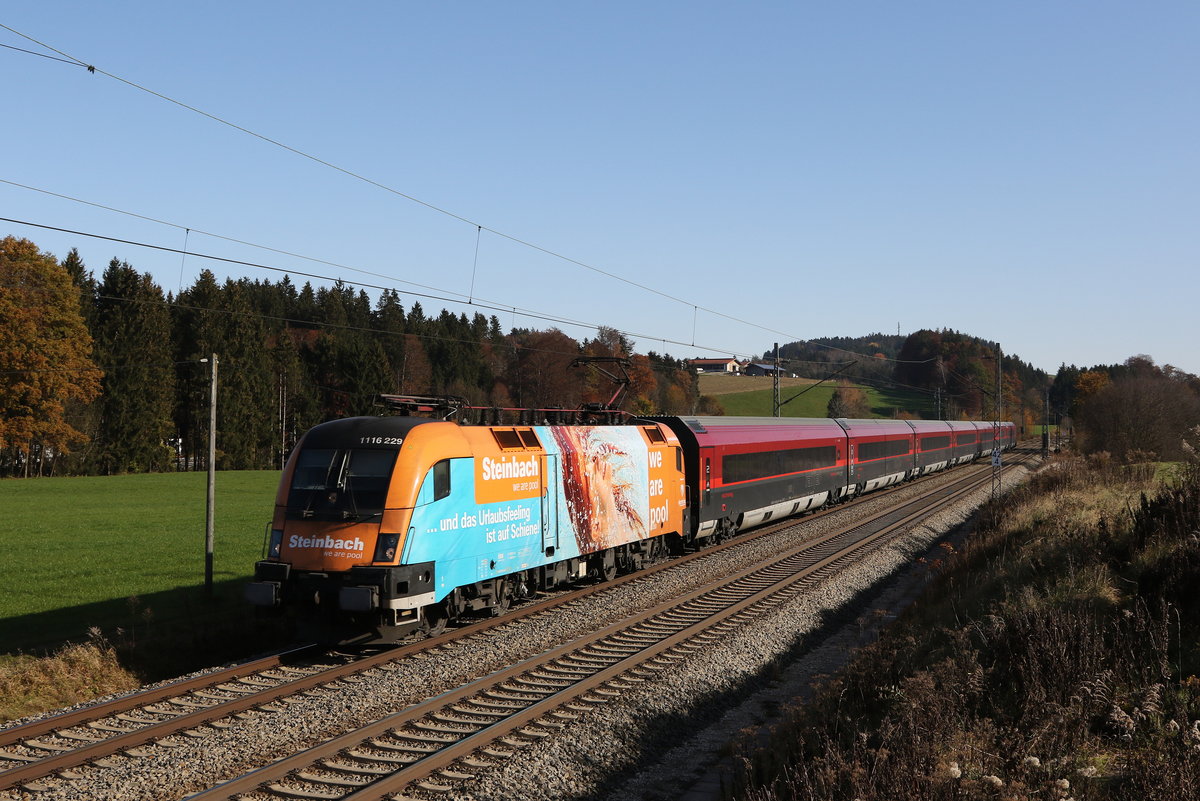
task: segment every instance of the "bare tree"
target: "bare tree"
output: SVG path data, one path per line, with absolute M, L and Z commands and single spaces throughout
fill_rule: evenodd
M 1100 388 L 1080 402 L 1077 420 L 1082 449 L 1086 452 L 1107 451 L 1122 459 L 1142 459 L 1177 460 L 1184 457 L 1183 440 L 1187 432 L 1200 423 L 1200 399 L 1187 380 L 1182 380 L 1174 370 L 1169 374 L 1159 369 L 1146 357 L 1134 357 L 1127 361 L 1125 374 Z

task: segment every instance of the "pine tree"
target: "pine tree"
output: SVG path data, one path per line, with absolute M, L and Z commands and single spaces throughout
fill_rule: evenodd
M 128 264 L 113 258 L 102 277 L 96 301 L 97 351 L 107 368 L 99 431 L 98 469 L 105 474 L 167 470 L 171 465 L 174 453 L 168 442 L 173 433 L 171 414 L 174 397 L 174 369 L 170 335 L 170 317 L 161 288 L 154 284 L 150 276 L 140 274 Z
M 307 370 L 297 345 L 296 329 L 283 327 L 274 334 L 270 360 L 272 372 L 278 379 L 277 407 L 275 416 L 277 424 L 272 432 L 274 439 L 272 447 L 276 453 L 272 463 L 281 467 L 284 460 L 300 436 L 309 428 L 321 421 L 319 396 L 314 390 L 313 382 L 308 378 Z
M 56 459 L 54 469 L 66 475 L 96 472 L 97 438 L 99 432 L 102 407 L 101 399 L 86 402 L 72 398 L 64 403 L 64 417 L 70 425 L 85 435 L 86 439 L 84 443 Z M 85 266 L 76 248 L 72 249 L 62 263 L 79 292 L 79 307 L 81 316 L 92 339 L 92 345 L 88 353 L 94 358 L 96 318 L 96 297 L 98 286 L 93 274 Z
M 386 385 L 380 391 L 388 393 L 396 393 L 401 391 L 402 375 L 406 360 L 406 315 L 398 295 L 394 290 L 382 292 L 373 315 L 372 327 L 380 332 L 379 340 L 387 360 L 389 375 Z
M 277 378 L 271 374 L 266 335 L 261 317 L 253 312 L 249 305 L 246 278 L 238 282 L 227 280 L 222 290 L 222 308 L 225 313 L 221 319 L 220 345 L 216 350 L 219 359 L 217 448 L 218 452 L 218 467 L 222 469 L 251 469 L 267 467 L 273 463 L 275 427 L 270 400 L 276 396 Z
M 175 309 L 174 340 L 178 365 L 175 422 L 185 466 L 189 469 L 206 469 L 209 411 L 210 365 L 201 364 L 199 360 L 210 358 L 212 353 L 219 351 L 222 343 L 222 293 L 213 273 L 206 269 L 201 272 L 193 286 L 180 293 Z

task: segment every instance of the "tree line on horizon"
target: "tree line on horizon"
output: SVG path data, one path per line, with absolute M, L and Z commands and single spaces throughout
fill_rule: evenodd
M 602 327 L 594 338 L 577 340 L 558 329 L 502 328 L 496 316 L 425 312 L 418 301 L 405 308 L 396 290 L 384 290 L 376 299 L 339 281 L 330 287 L 295 286 L 287 276 L 276 282 L 243 278 L 219 283 L 208 269 L 175 296 L 126 262 L 113 258 L 98 278 L 73 249 L 61 262 L 26 239 L 0 239 L 0 476 L 110 474 L 207 468 L 211 354 L 218 356 L 217 468 L 224 469 L 278 468 L 300 435 L 323 420 L 379 412 L 378 394 L 454 395 L 474 406 L 523 409 L 576 408 L 607 402 L 616 387 L 601 371 L 570 367 L 578 356 L 627 358 L 629 387 L 622 409 L 634 414 L 723 414 L 718 401 L 700 394 L 697 374 L 686 361 L 651 352 L 641 355 L 619 330 Z M 1175 458 L 1184 432 L 1200 424 L 1200 379 L 1143 355 L 1121 364 L 1082 369 L 1064 364 L 1053 378 L 1011 354 L 1002 355 L 1003 417 L 1028 433 L 1043 420 L 1048 402 L 1053 422 L 1077 430 L 1079 441 L 1087 450 Z M 954 331 L 920 330 L 906 337 L 881 335 L 790 343 L 779 348 L 788 371 L 804 377 L 841 380 L 829 407 L 831 416 L 870 416 L 864 398 L 854 384 L 912 389 L 932 400 L 919 409 L 896 409 L 897 416 L 992 420 L 996 393 L 995 344 Z
M 701 407 L 695 371 L 668 355 L 633 353 L 633 343 L 613 328 L 601 328 L 593 339 L 576 340 L 558 329 L 501 328 L 498 318 L 442 312 L 429 317 L 418 301 L 405 309 L 396 291 L 383 291 L 373 303 L 367 293 L 337 282 L 331 287 L 296 286 L 286 275 L 280 281 L 218 280 L 207 270 L 174 297 L 128 263 L 114 258 L 97 278 L 73 250 L 60 262 L 29 241 L 9 236 L 0 245 L 0 476 L 102 474 L 206 468 L 211 364 L 202 360 L 218 354 L 217 468 L 226 469 L 278 468 L 300 435 L 317 423 L 340 417 L 384 412 L 376 403 L 379 394 L 453 395 L 475 406 L 525 409 L 572 408 L 609 401 L 615 386 L 599 371 L 569 366 L 579 356 L 629 358 L 626 410 L 636 414 L 697 412 Z
M 1148 354 L 1133 355 L 1123 363 L 1082 368 L 1064 363 L 1053 377 L 1012 354 L 1001 352 L 1002 420 L 1015 422 L 1021 434 L 1029 434 L 1046 424 L 1071 436 L 1074 447 L 1085 453 L 1106 453 L 1122 461 L 1176 461 L 1188 458 L 1194 443 L 1200 442 L 1200 378 L 1168 364 L 1159 366 Z M 837 380 L 837 387 L 828 405 L 829 416 L 859 417 L 869 407 L 863 392 L 855 385 L 896 386 L 917 390 L 932 398 L 938 411 L 931 415 L 943 419 L 991 420 L 995 417 L 997 344 L 948 329 L 922 329 L 904 337 L 877 333 L 861 337 L 828 338 L 780 345 L 779 352 L 788 371 L 803 377 Z M 769 362 L 774 354 L 768 351 L 762 358 Z M 914 416 L 909 412 L 898 411 L 896 416 Z

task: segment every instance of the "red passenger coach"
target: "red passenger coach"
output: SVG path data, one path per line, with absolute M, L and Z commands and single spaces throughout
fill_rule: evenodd
M 953 455 L 951 465 L 967 463 L 974 460 L 979 455 L 979 433 L 974 422 L 965 421 L 950 421 L 946 423 L 952 428 L 954 440 Z
M 954 458 L 954 438 L 953 431 L 949 423 L 944 421 L 908 421 L 917 436 L 916 466 L 921 476 L 942 470 L 952 465 Z
M 989 456 L 992 451 L 996 446 L 996 432 L 994 423 L 980 422 L 974 422 L 978 435 L 978 453 L 981 458 Z
M 689 494 L 683 537 L 685 546 L 709 537 L 720 539 L 732 533 L 892 485 L 963 462 L 973 461 L 981 452 L 990 453 L 997 439 L 993 425 L 967 422 L 860 419 L 719 417 L 654 417 L 675 432 L 683 451 L 685 475 Z M 1013 426 L 1001 427 L 1000 447 L 1011 447 Z
M 837 419 L 849 436 L 851 454 L 847 494 L 855 495 L 892 485 L 913 477 L 917 465 L 914 458 L 915 434 L 913 427 L 905 420 L 861 419 Z
M 689 539 L 724 535 L 820 506 L 840 496 L 847 484 L 848 453 L 846 431 L 833 419 L 722 417 L 655 418 L 672 428 L 684 449 L 688 486 L 696 489 L 697 497 L 691 499 L 691 522 Z

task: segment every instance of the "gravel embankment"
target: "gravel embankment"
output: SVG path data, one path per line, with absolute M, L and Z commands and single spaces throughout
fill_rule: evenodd
M 840 574 L 819 589 L 771 612 L 712 650 L 685 661 L 663 681 L 586 713 L 560 736 L 525 749 L 455 795 L 477 799 L 678 798 L 737 732 L 761 722 L 764 710 L 802 692 L 811 676 L 836 670 L 846 652 L 845 645 L 821 646 L 812 635 L 828 636 L 856 614 L 853 599 L 906 565 L 915 569 L 914 555 L 966 518 L 988 492 L 986 488 L 957 512 L 941 514 L 940 520 Z M 828 518 L 813 520 L 602 595 L 444 647 L 423 657 L 366 673 L 361 680 L 318 691 L 278 704 L 278 711 L 256 711 L 144 749 L 145 757 L 113 757 L 107 764 L 77 769 L 80 779 L 48 779 L 42 792 L 0 792 L 0 798 L 75 801 L 83 799 L 177 799 L 339 734 L 606 625 L 636 609 L 647 608 L 778 553 L 782 543 L 815 536 L 832 526 Z M 917 490 L 905 487 L 855 502 L 846 512 L 859 516 L 901 500 Z M 956 469 L 932 481 L 953 481 L 966 472 Z

